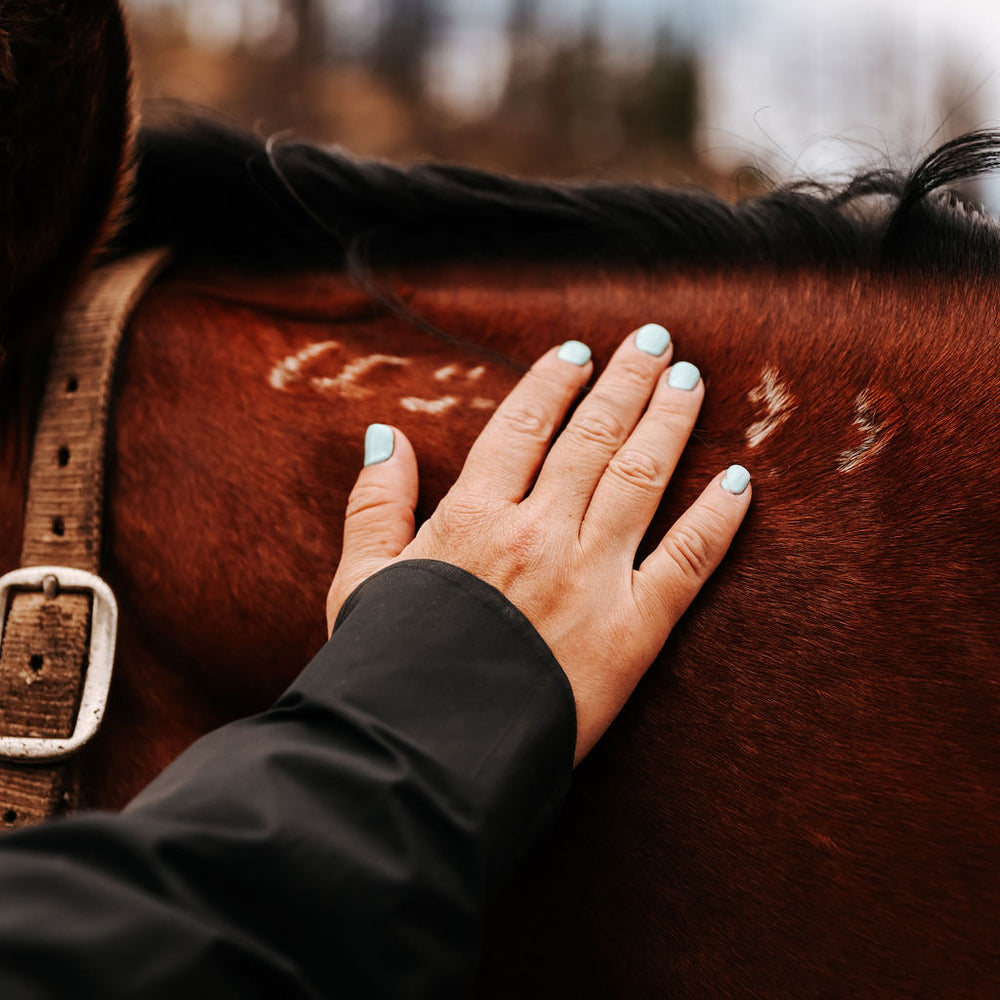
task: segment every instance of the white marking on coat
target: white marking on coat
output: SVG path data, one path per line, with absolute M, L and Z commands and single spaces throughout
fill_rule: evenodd
M 447 396 L 432 400 L 415 397 L 404 397 L 399 400 L 400 405 L 409 412 L 439 415 L 448 411 L 458 404 L 459 400 L 454 396 Z
M 756 447 L 775 431 L 789 416 L 794 400 L 787 386 L 779 380 L 779 371 L 772 366 L 763 370 L 761 384 L 748 392 L 748 398 L 752 403 L 764 405 L 765 411 L 761 419 L 753 423 L 745 432 L 747 443 L 751 448 Z
M 343 346 L 337 341 L 326 341 L 312 344 L 279 362 L 272 370 L 269 376 L 269 382 L 272 387 L 280 391 L 285 391 L 292 385 L 303 380 L 301 369 L 303 364 L 329 351 L 339 349 Z
M 477 366 L 469 371 L 466 376 L 469 381 L 478 381 L 482 377 L 486 370 L 485 366 Z
M 356 359 L 346 364 L 336 376 L 305 376 L 302 370 L 307 363 L 331 351 L 342 349 L 343 345 L 337 341 L 326 341 L 309 345 L 275 365 L 269 376 L 269 384 L 280 391 L 287 391 L 295 384 L 305 382 L 316 391 L 325 394 L 333 393 L 346 398 L 357 399 L 366 398 L 374 394 L 374 390 L 356 383 L 371 370 L 383 366 L 405 367 L 411 363 L 410 359 L 384 354 L 374 354 Z
M 855 403 L 856 413 L 853 423 L 864 434 L 864 438 L 860 444 L 844 451 L 838 457 L 837 467 L 840 472 L 850 472 L 883 449 L 892 435 L 883 436 L 883 421 L 874 408 L 868 390 L 864 390 L 857 397 Z
M 355 360 L 347 364 L 338 375 L 332 377 L 318 377 L 310 380 L 313 387 L 322 392 L 333 392 L 345 398 L 358 399 L 373 396 L 375 390 L 356 384 L 359 379 L 373 369 L 384 366 L 405 367 L 411 363 L 410 359 L 385 354 L 372 354 Z
M 475 397 L 470 404 L 471 408 L 480 410 L 493 409 L 495 408 L 497 404 L 494 400 L 481 397 Z
M 453 364 L 449 364 L 436 370 L 434 374 L 434 378 L 439 381 L 447 381 L 457 372 L 457 366 Z

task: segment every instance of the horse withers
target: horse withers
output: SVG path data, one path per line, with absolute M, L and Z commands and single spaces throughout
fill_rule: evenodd
M 296 142 L 273 146 L 201 121 L 143 134 L 133 197 L 116 253 L 170 244 L 177 262 L 144 299 L 132 322 L 120 368 L 108 476 L 104 571 L 122 606 L 118 662 L 106 724 L 84 760 L 89 803 L 118 807 L 205 729 L 267 705 L 324 639 L 322 610 L 365 426 L 376 420 L 398 424 L 415 444 L 421 472 L 420 518 L 434 509 L 491 410 L 544 348 L 572 336 L 591 345 L 599 369 L 628 330 L 652 320 L 671 329 L 679 358 L 699 365 L 708 390 L 698 426 L 648 536 L 655 540 L 717 469 L 738 461 L 754 472 L 755 504 L 726 562 L 692 607 L 614 728 L 581 768 L 563 823 L 492 910 L 482 994 L 557 997 L 990 997 L 1000 980 L 997 689 L 1000 643 L 997 529 L 1000 317 L 994 294 L 1000 235 L 995 222 L 938 193 L 946 184 L 996 164 L 1000 137 L 978 133 L 941 148 L 906 177 L 878 170 L 837 191 L 785 189 L 732 206 L 698 193 L 614 185 L 578 187 L 520 182 L 459 168 L 371 165 Z M 9 448 L 1 501 L 10 525 L 18 525 L 27 456 Z M 7 414 L 7 434 L 18 437 L 34 418 L 28 403 Z M 109 229 L 66 220 L 76 246 Z M 124 146 L 119 146 L 104 187 L 113 191 Z M 17 544 L 7 539 L 3 569 L 14 568 Z

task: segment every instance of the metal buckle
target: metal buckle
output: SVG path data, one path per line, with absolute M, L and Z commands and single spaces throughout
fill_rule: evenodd
M 80 750 L 96 733 L 102 721 L 110 686 L 115 650 L 118 608 L 112 590 L 100 577 L 85 571 L 68 567 L 33 566 L 16 570 L 0 577 L 0 642 L 5 632 L 12 591 L 43 590 L 43 583 L 49 576 L 56 579 L 59 592 L 86 592 L 92 596 L 89 652 L 84 682 L 74 731 L 69 737 L 36 737 L 0 736 L 0 759 L 21 760 L 38 763 L 63 759 Z

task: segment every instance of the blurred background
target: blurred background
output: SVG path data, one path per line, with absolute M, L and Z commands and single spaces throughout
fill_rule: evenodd
M 1000 3 L 994 0 L 838 0 L 834 3 L 796 0 L 125 0 L 132 16 L 142 96 L 154 104 L 173 98 L 212 108 L 263 135 L 285 132 L 399 162 L 450 160 L 526 176 L 700 184 L 732 198 L 790 178 L 842 179 L 863 164 L 910 166 L 922 153 L 966 130 L 1000 121 Z M 1000 208 L 1000 185 L 990 180 L 969 193 Z

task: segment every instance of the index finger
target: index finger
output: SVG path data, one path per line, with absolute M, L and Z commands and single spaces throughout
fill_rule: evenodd
M 531 485 L 548 449 L 552 436 L 593 370 L 589 348 L 577 341 L 568 341 L 559 347 L 551 349 L 536 362 L 499 406 L 473 445 L 454 488 L 476 493 L 488 493 L 491 498 L 516 502 L 522 499 Z

